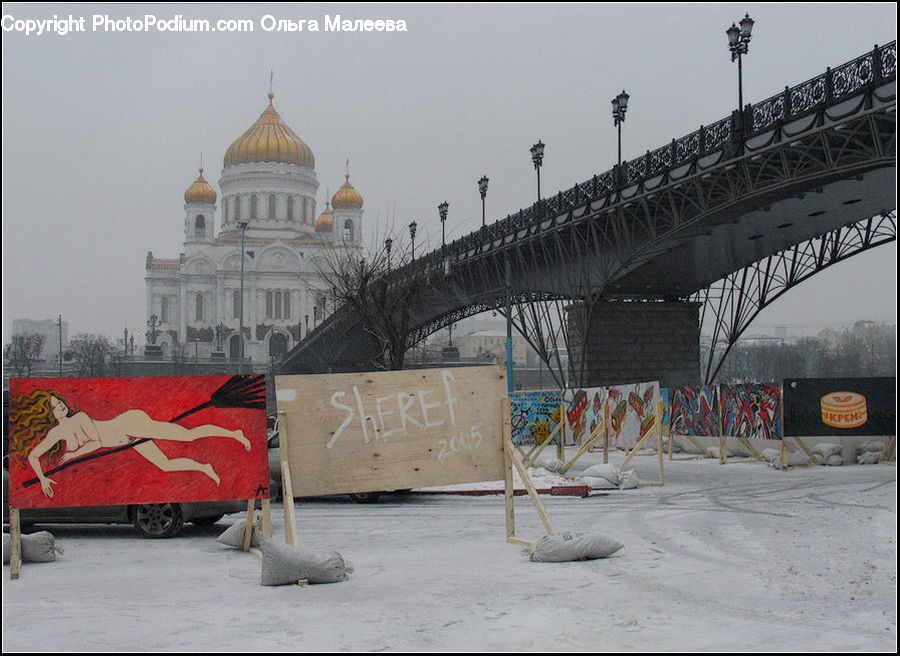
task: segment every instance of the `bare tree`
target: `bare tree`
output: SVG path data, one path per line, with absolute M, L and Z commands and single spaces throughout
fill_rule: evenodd
M 31 375 L 34 364 L 38 361 L 45 341 L 44 335 L 32 333 L 12 335 L 11 341 L 4 349 L 3 357 L 19 377 L 27 377 Z
M 94 377 L 103 375 L 107 365 L 107 361 L 114 351 L 113 345 L 107 337 L 98 335 L 81 334 L 74 337 L 70 342 L 70 347 L 72 351 L 79 375 L 84 376 Z
M 324 265 L 320 266 L 320 272 L 330 287 L 337 307 L 343 306 L 361 320 L 364 331 L 372 341 L 373 350 L 379 354 L 371 364 L 376 368 L 398 370 L 403 368 L 405 355 L 410 346 L 409 340 L 417 310 L 425 300 L 428 288 L 426 271 L 414 261 L 406 262 L 396 255 L 392 264 L 384 251 L 369 252 L 364 257 L 359 253 L 335 249 Z

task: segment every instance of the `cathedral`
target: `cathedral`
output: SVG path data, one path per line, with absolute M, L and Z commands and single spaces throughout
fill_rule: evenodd
M 203 168 L 184 194 L 184 252 L 176 259 L 157 258 L 149 251 L 146 259 L 147 357 L 171 358 L 180 352 L 187 357 L 238 359 L 265 364 L 287 352 L 333 310 L 334 299 L 322 274 L 333 259 L 361 252 L 363 199 L 350 182 L 349 163 L 344 183 L 326 204 L 326 210 L 316 216 L 317 179 L 313 151 L 282 119 L 275 109 L 270 91 L 268 105 L 256 122 L 227 148 L 217 192 L 204 177 Z M 221 221 L 217 232 L 216 209 Z

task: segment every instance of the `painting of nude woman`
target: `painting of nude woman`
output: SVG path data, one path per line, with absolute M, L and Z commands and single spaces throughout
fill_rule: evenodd
M 255 407 L 217 407 L 209 400 L 223 384 L 233 384 L 226 376 L 122 379 L 13 379 L 10 388 L 10 507 L 56 507 L 173 501 L 224 500 L 265 496 L 268 482 L 265 436 L 264 383 L 261 408 L 257 394 Z

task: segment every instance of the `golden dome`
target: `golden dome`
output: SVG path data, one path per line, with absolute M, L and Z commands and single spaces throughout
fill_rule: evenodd
M 345 182 L 331 199 L 332 205 L 335 209 L 361 209 L 363 205 L 363 198 L 349 182 L 349 172 L 345 174 Z
M 328 233 L 332 232 L 333 219 L 328 202 L 326 202 L 326 209 L 315 222 L 315 229 L 317 233 Z
M 185 203 L 216 204 L 217 194 L 208 183 L 203 176 L 203 168 L 199 168 L 199 176 L 189 188 L 185 192 L 184 197 Z
M 311 169 L 315 168 L 314 156 L 311 150 L 295 132 L 283 122 L 272 103 L 273 94 L 269 92 L 269 105 L 256 122 L 227 149 L 224 159 L 224 167 L 249 162 L 279 162 L 297 164 Z

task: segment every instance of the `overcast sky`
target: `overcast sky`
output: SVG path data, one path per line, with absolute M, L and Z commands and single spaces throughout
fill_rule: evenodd
M 616 138 L 609 101 L 624 88 L 631 96 L 623 134 L 623 157 L 627 160 L 728 115 L 737 102 L 737 69 L 727 50 L 725 30 L 747 12 L 756 20 L 748 55 L 744 59 L 744 102 L 757 102 L 897 37 L 895 3 L 783 4 L 453 4 L 446 5 L 290 4 L 42 5 L 3 3 L 3 14 L 18 19 L 84 17 L 86 32 L 31 34 L 5 30 L 2 36 L 3 328 L 6 343 L 11 319 L 64 317 L 71 335 L 88 332 L 120 336 L 124 327 L 141 333 L 145 320 L 145 256 L 178 257 L 183 245 L 183 193 L 196 177 L 202 151 L 205 176 L 217 189 L 225 151 L 265 110 L 271 70 L 277 111 L 314 151 L 319 184 L 318 211 L 344 181 L 345 159 L 350 158 L 351 180 L 365 199 L 364 236 L 379 245 L 389 234 L 408 248 L 407 223 L 418 221 L 417 252 L 441 244 L 437 204 L 448 201 L 448 241 L 480 226 L 481 205 L 476 182 L 485 173 L 490 179 L 487 201 L 488 222 L 534 202 L 536 180 L 528 148 L 540 138 L 547 145 L 540 183 L 545 195 L 584 180 L 616 163 Z M 769 323 L 848 322 L 858 319 L 896 320 L 896 244 L 851 259 L 798 288 L 759 319 Z M 245 33 L 107 32 L 92 30 L 92 15 L 138 19 L 251 19 L 254 31 Z M 345 18 L 404 20 L 406 32 L 325 32 L 326 15 Z M 264 31 L 265 17 L 318 20 L 320 32 Z

